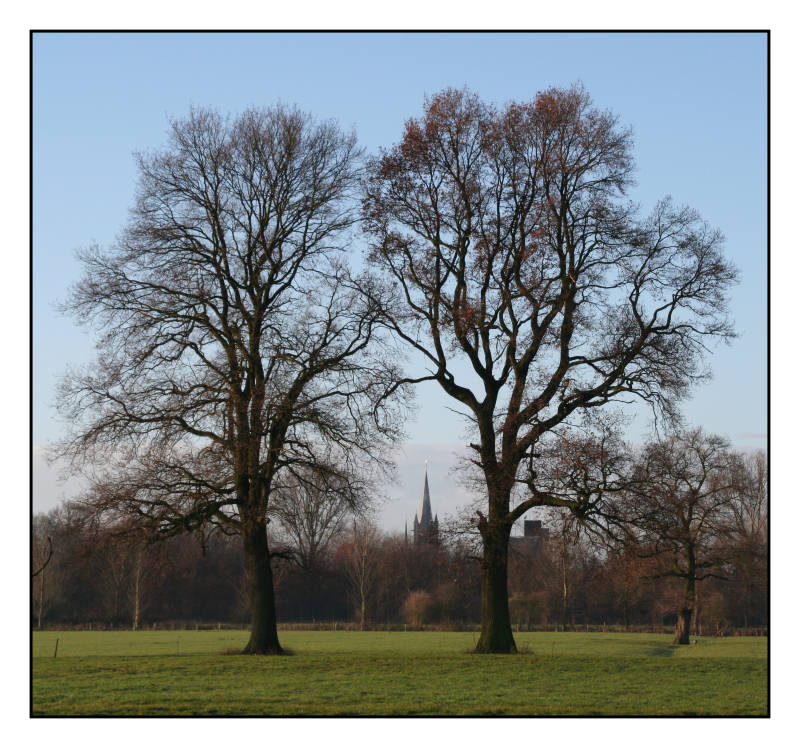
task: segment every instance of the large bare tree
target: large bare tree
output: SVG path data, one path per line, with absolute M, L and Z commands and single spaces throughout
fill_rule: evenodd
M 721 253 L 722 238 L 692 211 L 662 199 L 647 218 L 622 199 L 633 172 L 632 138 L 611 113 L 596 109 L 582 87 L 546 90 L 531 101 L 494 108 L 467 90 L 445 90 L 426 101 L 422 118 L 408 120 L 401 141 L 370 162 L 364 189 L 363 218 L 372 240 L 371 263 L 382 270 L 395 297 L 384 313 L 397 336 L 427 361 L 426 371 L 402 381 L 436 381 L 461 408 L 477 436 L 468 447 L 485 483 L 485 501 L 475 518 L 483 543 L 482 630 L 477 651 L 510 652 L 515 650 L 508 610 L 507 581 L 508 538 L 513 522 L 532 507 L 565 502 L 536 486 L 536 447 L 547 435 L 578 419 L 581 413 L 621 399 L 639 398 L 670 415 L 690 385 L 707 375 L 699 362 L 709 341 L 733 335 L 726 314 L 726 290 L 737 274 Z
M 343 253 L 353 219 L 352 198 L 360 156 L 354 136 L 292 108 L 251 109 L 232 121 L 203 108 L 173 122 L 166 148 L 138 156 L 139 186 L 130 221 L 111 249 L 92 248 L 79 254 L 86 272 L 64 305 L 67 312 L 99 332 L 97 361 L 90 369 L 69 372 L 60 391 L 60 407 L 70 429 L 60 448 L 76 469 L 91 469 L 94 479 L 88 498 L 98 512 L 137 517 L 140 524 L 166 535 L 192 531 L 210 522 L 242 534 L 252 602 L 252 631 L 245 653 L 279 653 L 267 527 L 271 494 L 286 472 L 313 470 L 341 484 L 357 474 L 367 458 L 381 460 L 385 443 L 397 436 L 398 408 L 381 397 L 398 377 L 379 335 L 380 312 L 374 292 L 361 291 L 368 281 L 349 272 Z

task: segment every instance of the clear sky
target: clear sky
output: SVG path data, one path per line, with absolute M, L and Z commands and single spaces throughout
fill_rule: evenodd
M 80 273 L 73 251 L 90 243 L 110 244 L 125 221 L 137 178 L 131 153 L 163 144 L 168 117 L 184 115 L 191 105 L 208 105 L 234 114 L 248 106 L 286 102 L 355 129 L 363 146 L 373 152 L 398 140 L 405 119 L 420 114 L 424 95 L 465 84 L 488 101 L 528 100 L 545 87 L 582 82 L 599 107 L 612 109 L 634 132 L 638 184 L 630 194 L 646 211 L 665 193 L 695 208 L 727 237 L 727 251 L 742 273 L 730 305 L 741 338 L 709 357 L 715 380 L 696 391 L 683 408 L 688 422 L 725 435 L 740 449 L 766 448 L 767 414 L 767 81 L 766 34 L 702 34 L 518 33 L 510 34 L 221 34 L 39 34 L 34 37 L 33 80 L 33 511 L 48 510 L 73 489 L 56 483 L 40 457 L 40 446 L 60 436 L 52 405 L 55 381 L 67 365 L 90 361 L 93 349 L 87 335 L 52 309 Z M 378 515 L 385 529 L 400 531 L 419 508 L 426 457 L 434 512 L 451 514 L 465 498 L 450 471 L 463 444 L 463 425 L 433 384 L 419 389 L 420 415 L 408 425 L 408 441 L 398 456 L 400 484 L 386 488 L 390 499 Z

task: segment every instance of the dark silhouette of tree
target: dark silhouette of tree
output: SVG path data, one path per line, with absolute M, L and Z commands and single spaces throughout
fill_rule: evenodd
M 633 166 L 631 135 L 612 114 L 594 108 L 586 91 L 577 87 L 545 90 L 529 102 L 492 107 L 467 90 L 446 90 L 426 100 L 423 117 L 407 121 L 401 141 L 370 162 L 364 186 L 363 218 L 372 240 L 371 263 L 382 271 L 394 298 L 382 308 L 393 333 L 427 362 L 427 371 L 399 382 L 436 381 L 461 408 L 475 434 L 470 456 L 484 479 L 485 501 L 474 517 L 483 545 L 482 632 L 476 648 L 480 652 L 514 652 L 507 595 L 508 540 L 512 524 L 530 508 L 555 504 L 580 511 L 582 507 L 537 485 L 536 454 L 546 435 L 575 422 L 583 413 L 615 401 L 638 398 L 670 416 L 690 386 L 708 374 L 699 363 L 709 342 L 733 335 L 727 319 L 726 292 L 737 273 L 721 254 L 722 235 L 708 227 L 693 210 L 661 200 L 646 219 L 621 198 L 630 182 Z
M 360 158 L 354 136 L 291 108 L 251 109 L 232 121 L 202 108 L 173 123 L 165 150 L 138 156 L 140 179 L 130 222 L 111 249 L 91 248 L 79 254 L 86 270 L 63 309 L 99 332 L 97 361 L 90 369 L 68 373 L 60 390 L 60 409 L 70 428 L 58 452 L 71 458 L 74 469 L 92 470 L 93 483 L 86 499 L 96 512 L 112 517 L 135 517 L 140 525 L 165 536 L 194 531 L 210 523 L 242 536 L 252 606 L 252 629 L 245 653 L 279 653 L 268 525 L 272 492 L 288 474 L 309 469 L 347 483 L 368 460 L 382 461 L 384 444 L 398 435 L 398 409 L 382 396 L 398 377 L 379 335 L 380 312 L 375 291 L 361 291 L 368 279 L 351 274 L 341 254 L 353 219 L 351 198 Z

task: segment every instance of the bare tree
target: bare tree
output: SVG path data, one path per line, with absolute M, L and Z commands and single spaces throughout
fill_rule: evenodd
M 280 531 L 285 538 L 289 555 L 300 568 L 306 571 L 314 571 L 329 556 L 332 543 L 343 531 L 347 517 L 355 509 L 363 509 L 368 501 L 367 490 L 370 485 L 357 476 L 332 475 L 317 469 L 304 469 L 288 474 L 276 489 L 272 504 L 272 515 L 277 521 Z
M 725 578 L 720 568 L 730 559 L 731 549 L 727 542 L 736 499 L 737 456 L 731 452 L 726 439 L 694 430 L 670 434 L 664 438 L 646 445 L 633 470 L 633 476 L 627 497 L 629 522 L 638 529 L 640 554 L 660 559 L 661 568 L 653 575 L 678 578 L 685 583 L 675 634 L 675 644 L 688 644 L 692 621 L 697 609 L 697 587 L 699 582 L 710 577 Z
M 267 526 L 272 492 L 285 470 L 316 466 L 332 474 L 354 474 L 365 460 L 381 460 L 385 443 L 398 435 L 398 409 L 381 397 L 398 376 L 380 338 L 376 291 L 362 292 L 367 279 L 354 277 L 341 256 L 352 218 L 351 197 L 360 155 L 353 135 L 343 134 L 334 123 L 318 123 L 294 108 L 251 109 L 231 122 L 213 111 L 199 109 L 172 123 L 169 144 L 163 151 L 138 156 L 140 180 L 131 219 L 114 247 L 81 252 L 85 273 L 63 308 L 100 332 L 95 366 L 67 374 L 60 392 L 60 407 L 70 429 L 58 452 L 71 458 L 74 469 L 92 469 L 93 484 L 86 500 L 100 513 L 137 518 L 140 524 L 166 536 L 187 532 L 211 523 L 242 535 L 252 603 L 252 631 L 245 653 L 279 653 Z
M 612 114 L 594 108 L 586 91 L 579 87 L 545 90 L 532 101 L 495 108 L 466 90 L 446 90 L 426 100 L 423 117 L 407 121 L 401 142 L 370 162 L 364 188 L 363 217 L 372 239 L 371 263 L 382 270 L 395 297 L 383 310 L 395 334 L 427 361 L 427 370 L 401 382 L 435 381 L 460 405 L 477 438 L 468 446 L 485 483 L 486 501 L 474 517 L 483 542 L 482 629 L 477 652 L 514 652 L 507 589 L 508 538 L 513 523 L 533 506 L 570 505 L 537 484 L 535 463 L 539 441 L 587 411 L 620 400 L 639 398 L 668 415 L 691 385 L 707 376 L 699 362 L 710 340 L 730 338 L 725 292 L 737 274 L 721 253 L 722 236 L 704 224 L 695 211 L 661 200 L 648 218 L 640 218 L 636 207 L 620 200 L 632 178 L 632 138 Z
M 569 581 L 569 567 L 570 547 L 577 543 L 579 531 L 574 515 L 565 510 L 556 510 L 556 519 L 555 526 L 560 570 L 561 592 L 560 623 L 562 631 L 566 630 L 568 605 L 570 588 Z
M 46 606 L 47 592 L 47 576 L 45 572 L 53 557 L 53 546 L 52 539 L 49 534 L 52 518 L 44 516 L 34 517 L 31 536 L 31 566 L 33 570 L 31 576 L 31 591 L 36 608 L 37 622 L 37 628 L 41 629 Z
M 741 456 L 737 476 L 728 541 L 731 546 L 733 567 L 741 578 L 744 593 L 742 603 L 745 628 L 750 623 L 754 601 L 760 602 L 755 609 L 759 611 L 767 609 L 768 521 L 768 462 L 765 452 L 759 451 L 749 455 Z
M 737 474 L 736 499 L 732 506 L 733 518 L 731 529 L 743 543 L 753 545 L 752 553 L 759 556 L 765 552 L 768 524 L 768 464 L 765 452 L 760 450 L 750 455 L 742 456 Z
M 380 537 L 378 529 L 372 522 L 364 518 L 353 518 L 351 542 L 347 545 L 346 570 L 357 605 L 360 628 L 363 632 L 366 627 L 369 601 L 375 586 L 376 578 L 376 559 Z
M 33 556 L 34 566 L 39 566 L 31 574 L 32 579 L 43 573 L 45 569 L 51 560 L 52 559 L 53 551 L 52 539 L 49 537 L 46 538 L 47 546 L 47 553 L 46 557 L 42 558 L 42 553 L 40 549 L 39 552 L 34 552 Z
M 141 624 L 143 611 L 146 610 L 149 596 L 148 589 L 162 572 L 161 563 L 162 549 L 161 544 L 155 542 L 158 538 L 150 533 L 144 532 L 133 523 L 129 531 L 118 534 L 112 540 L 118 544 L 126 547 L 130 556 L 130 564 L 129 597 L 131 609 L 131 630 L 138 630 Z M 107 532 L 113 533 L 113 529 L 108 528 Z

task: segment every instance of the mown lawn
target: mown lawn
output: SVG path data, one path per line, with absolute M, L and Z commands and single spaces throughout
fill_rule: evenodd
M 698 644 L 680 648 L 671 645 L 669 635 L 635 634 L 525 633 L 515 635 L 522 654 L 514 656 L 471 655 L 477 634 L 420 632 L 281 632 L 281 642 L 294 653 L 286 657 L 255 657 L 223 654 L 243 646 L 248 636 L 244 631 L 151 631 L 143 632 L 45 632 L 33 634 L 33 715 L 528 715 L 765 715 L 767 711 L 767 640 L 762 638 L 699 639 Z M 53 658 L 56 637 L 59 641 L 57 658 Z

